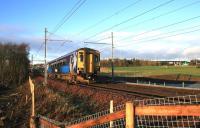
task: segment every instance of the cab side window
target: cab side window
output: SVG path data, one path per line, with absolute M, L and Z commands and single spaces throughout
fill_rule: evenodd
M 80 54 L 79 58 L 80 56 L 80 62 L 83 62 L 83 53 L 82 52 L 78 53 Z

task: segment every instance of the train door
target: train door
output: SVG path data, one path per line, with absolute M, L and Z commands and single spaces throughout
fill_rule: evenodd
M 79 51 L 78 54 L 78 73 L 80 74 L 84 72 L 84 68 L 85 64 L 84 65 L 85 61 L 84 56 L 84 51 Z
M 95 69 L 94 67 L 95 71 L 94 72 L 96 73 L 100 71 L 100 56 L 97 52 L 94 56 L 94 63 Z
M 90 54 L 87 54 L 87 72 L 89 73 L 93 73 L 94 71 L 94 55 L 92 53 L 88 53 Z

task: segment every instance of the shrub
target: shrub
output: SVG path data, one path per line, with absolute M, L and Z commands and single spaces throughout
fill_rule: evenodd
M 28 59 L 29 49 L 28 45 L 23 43 L 21 44 L 5 43 L 4 44 L 0 42 L 0 86 L 13 87 L 23 83 L 23 82 L 27 80 L 29 71 L 29 61 Z

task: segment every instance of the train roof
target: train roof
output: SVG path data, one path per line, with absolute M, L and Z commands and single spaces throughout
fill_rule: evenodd
M 85 50 L 95 51 L 99 53 L 101 53 L 99 51 L 94 49 L 88 48 L 80 48 L 76 50 L 64 55 L 50 61 L 47 63 L 49 64 L 56 61 L 63 59 L 65 57 L 66 57 L 79 50 L 83 50 L 87 49 Z

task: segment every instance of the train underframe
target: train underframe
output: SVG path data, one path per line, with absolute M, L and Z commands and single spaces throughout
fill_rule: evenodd
M 58 79 L 65 80 L 68 82 L 66 83 L 72 84 L 81 83 L 85 84 L 94 83 L 96 81 L 97 75 L 98 74 L 84 74 L 82 73 L 78 74 L 72 73 L 64 74 L 60 73 L 54 74 L 55 73 L 50 73 L 49 72 L 48 77 L 52 79 Z

